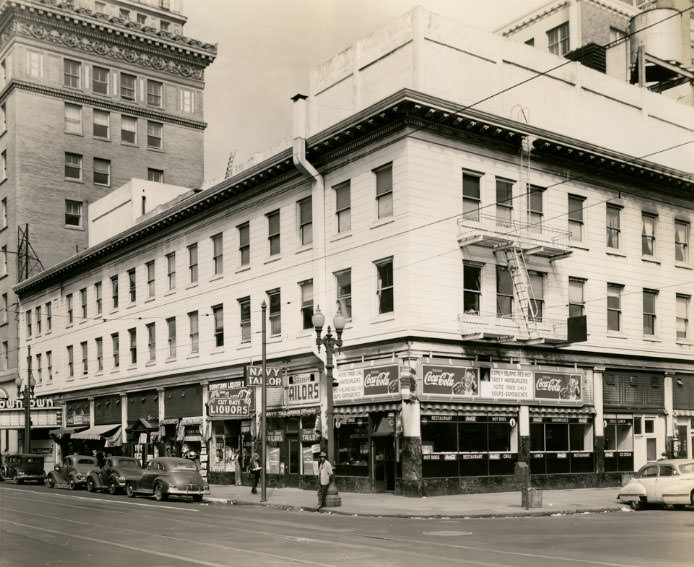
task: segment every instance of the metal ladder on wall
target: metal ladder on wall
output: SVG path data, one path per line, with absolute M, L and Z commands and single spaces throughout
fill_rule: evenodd
M 511 277 L 514 291 L 514 295 L 518 302 L 525 327 L 529 339 L 534 339 L 539 336 L 536 321 L 537 314 L 529 276 L 527 267 L 522 250 L 516 246 L 509 246 L 502 249 Z

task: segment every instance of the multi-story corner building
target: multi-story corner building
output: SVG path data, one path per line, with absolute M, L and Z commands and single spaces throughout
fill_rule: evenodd
M 87 247 L 86 207 L 133 177 L 197 188 L 203 181 L 203 105 L 204 69 L 215 59 L 217 47 L 183 36 L 185 20 L 178 0 L 5 0 L 0 3 L 0 223 L 0 393 L 11 395 L 17 375 L 17 312 L 13 284 Z M 10 442 L 6 423 L 0 433 L 0 449 L 5 450 Z
M 259 394 L 249 389 L 261 366 L 263 305 L 267 305 L 267 362 L 271 376 L 267 412 L 268 469 L 273 483 L 310 486 L 317 429 L 324 438 L 333 427 L 337 480 L 342 489 L 428 494 L 510 488 L 516 462 L 527 462 L 538 486 L 610 483 L 664 452 L 692 455 L 694 373 L 692 316 L 692 144 L 694 109 L 570 61 L 557 70 L 560 58 L 416 9 L 312 71 L 308 97 L 295 96 L 295 145 L 211 188 L 188 197 L 14 287 L 21 301 L 23 373 L 30 363 L 41 396 L 62 407 L 64 427 L 90 427 L 60 441 L 63 451 L 108 439 L 109 449 L 142 454 L 196 452 L 212 481 L 227 482 L 258 439 Z M 328 391 L 322 353 L 317 353 L 311 315 L 320 307 L 329 322 L 338 309 L 346 319 L 341 354 L 337 352 L 336 387 Z

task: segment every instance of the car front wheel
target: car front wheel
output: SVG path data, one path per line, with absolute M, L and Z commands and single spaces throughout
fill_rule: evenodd
M 69 484 L 70 491 L 71 490 L 76 490 L 77 488 L 77 484 L 74 479 L 70 479 Z
M 53 476 L 51 475 L 49 475 L 46 480 L 47 484 L 49 488 L 55 488 L 55 480 Z
M 116 481 L 111 480 L 108 488 L 109 494 L 114 495 L 117 493 L 117 486 L 115 482 Z
M 160 483 L 157 483 L 154 488 L 154 494 L 155 500 L 160 501 L 166 500 L 167 496 L 167 495 L 162 486 Z
M 635 500 L 630 502 L 632 509 L 636 511 L 641 510 L 645 507 L 646 501 L 647 500 L 643 497 L 642 496 L 639 500 Z
M 93 479 L 89 478 L 87 482 L 87 491 L 90 492 L 94 492 L 96 487 Z
M 126 493 L 128 497 L 133 498 L 135 497 L 135 492 L 133 487 L 131 483 L 128 483 L 126 486 Z

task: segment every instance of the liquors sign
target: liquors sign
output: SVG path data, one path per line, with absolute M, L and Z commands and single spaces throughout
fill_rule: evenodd
M 209 384 L 208 410 L 210 418 L 232 418 L 237 417 L 245 418 L 250 416 L 252 408 L 253 398 L 253 389 L 249 387 L 232 386 L 233 383 L 229 383 L 225 382 L 220 384 Z

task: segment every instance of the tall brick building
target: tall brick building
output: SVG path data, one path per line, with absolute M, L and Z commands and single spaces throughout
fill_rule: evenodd
M 204 70 L 216 57 L 216 46 L 183 36 L 186 18 L 180 11 L 180 0 L 3 0 L 0 4 L 0 223 L 0 389 L 17 378 L 17 331 L 16 300 L 11 288 L 15 283 L 87 247 L 86 206 L 134 177 L 197 188 L 203 180 L 203 104 Z

